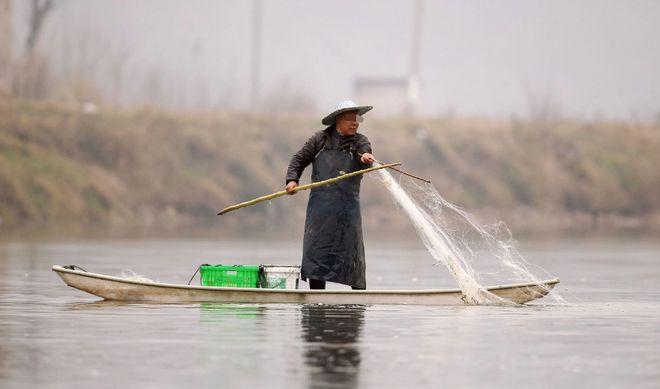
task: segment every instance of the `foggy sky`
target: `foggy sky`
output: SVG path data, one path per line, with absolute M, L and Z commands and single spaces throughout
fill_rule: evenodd
M 424 1 L 421 53 L 421 111 L 427 115 L 451 112 L 462 115 L 510 116 L 528 114 L 530 97 L 556 101 L 566 116 L 649 119 L 660 113 L 660 1 L 533 1 L 529 0 L 469 1 Z M 151 74 L 161 74 L 160 89 L 169 96 L 177 95 L 176 104 L 191 106 L 202 104 L 241 108 L 248 107 L 253 1 L 99 0 L 69 0 L 56 10 L 47 25 L 39 47 L 62 66 L 71 66 L 75 50 L 70 47 L 73 41 L 85 41 L 87 56 L 108 62 L 111 56 L 121 56 L 123 69 L 114 90 L 128 102 Z M 260 96 L 265 100 L 296 94 L 307 96 L 323 112 L 340 100 L 350 97 L 355 76 L 406 77 L 409 68 L 414 1 L 400 0 L 338 1 L 263 0 L 261 81 Z M 13 1 L 15 42 L 24 34 L 26 1 Z M 16 42 L 15 55 L 21 50 Z

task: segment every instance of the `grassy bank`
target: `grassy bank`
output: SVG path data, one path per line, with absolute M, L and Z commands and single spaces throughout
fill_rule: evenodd
M 67 224 L 105 226 L 208 226 L 234 232 L 298 231 L 304 219 L 306 195 L 289 197 L 220 218 L 214 216 L 218 208 L 281 189 L 289 158 L 319 125 L 316 117 L 273 117 L 238 113 L 174 113 L 145 108 L 132 110 L 103 110 L 88 115 L 75 108 L 39 103 L 12 101 L 0 103 L 0 229 L 30 225 Z M 381 161 L 402 161 L 406 169 L 430 178 L 446 198 L 478 214 L 485 220 L 504 219 L 514 230 L 532 232 L 626 231 L 636 233 L 658 233 L 660 209 L 660 126 L 625 123 L 554 121 L 538 122 L 440 118 L 418 121 L 369 119 L 363 126 L 374 147 L 375 154 Z M 367 228 L 385 233 L 395 233 L 409 229 L 407 221 L 393 206 L 387 194 L 375 180 L 364 179 L 363 218 Z

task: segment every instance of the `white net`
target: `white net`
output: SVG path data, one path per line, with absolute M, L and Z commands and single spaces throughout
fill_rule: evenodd
M 483 275 L 489 276 L 496 284 L 509 283 L 533 283 L 542 285 L 541 281 L 527 269 L 527 264 L 516 248 L 510 232 L 502 222 L 487 226 L 478 224 L 467 212 L 445 200 L 432 184 L 420 184 L 405 177 L 398 183 L 386 169 L 380 169 L 380 178 L 396 202 L 411 220 L 425 246 L 433 257 L 436 263 L 443 264 L 449 271 L 463 293 L 463 300 L 470 305 L 516 305 L 491 293 L 481 285 Z M 565 302 L 555 293 L 550 294 L 558 302 Z
M 128 269 L 124 269 L 121 273 L 120 277 L 130 281 L 142 282 L 143 283 L 154 283 L 154 281 L 148 278 L 138 274 L 133 271 L 134 270 Z

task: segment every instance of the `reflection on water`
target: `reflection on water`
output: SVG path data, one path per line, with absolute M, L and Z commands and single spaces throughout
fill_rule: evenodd
M 364 315 L 366 308 L 362 306 L 338 306 L 306 305 L 301 307 L 301 333 L 307 347 L 304 354 L 304 360 L 309 370 L 309 381 L 312 387 L 326 387 L 330 383 L 344 387 L 357 387 L 359 370 L 361 359 L 358 344 L 364 321 Z
M 210 303 L 201 303 L 202 322 L 206 321 L 211 322 L 225 319 L 227 315 L 239 318 L 255 318 L 266 313 L 268 307 L 261 305 L 248 305 L 232 304 Z
M 49 269 L 54 264 L 74 263 L 94 271 L 117 276 L 125 268 L 164 282 L 185 284 L 199 258 L 207 262 L 233 258 L 238 263 L 288 263 L 299 254 L 299 245 L 256 247 L 252 244 L 184 241 L 127 242 L 0 243 L 0 387 L 99 387 L 99 383 L 115 387 L 254 387 L 277 388 L 338 387 L 380 388 L 389 387 L 469 387 L 657 387 L 660 333 L 660 245 L 556 246 L 527 250 L 529 262 L 541 265 L 563 281 L 558 287 L 562 294 L 577 296 L 572 305 L 516 308 L 480 307 L 370 306 L 339 306 L 276 304 L 157 304 L 106 302 L 67 286 Z M 432 288 L 453 286 L 445 270 L 423 266 L 429 262 L 418 250 L 372 250 L 368 283 L 377 289 Z
M 275 357 L 280 360 L 301 361 L 305 368 L 307 387 L 324 387 L 336 385 L 340 387 L 358 387 L 358 375 L 361 361 L 359 345 L 359 339 L 363 328 L 366 306 L 303 305 L 262 305 L 203 303 L 200 307 L 200 322 L 205 329 L 201 338 L 207 346 L 206 353 L 209 358 L 225 349 L 229 338 L 246 340 L 251 346 L 245 346 L 244 354 L 257 353 L 262 355 Z M 302 343 L 300 348 L 288 351 L 299 353 L 298 356 L 275 351 L 274 346 L 287 337 L 298 334 Z

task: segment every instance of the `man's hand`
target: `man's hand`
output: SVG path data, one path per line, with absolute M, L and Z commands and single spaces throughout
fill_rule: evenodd
M 289 195 L 294 195 L 296 192 L 293 190 L 298 186 L 297 182 L 293 181 L 289 181 L 289 182 L 286 186 L 286 190 Z
M 367 164 L 371 163 L 375 161 L 375 159 L 373 155 L 369 153 L 363 153 L 361 157 L 361 161 L 363 164 Z

